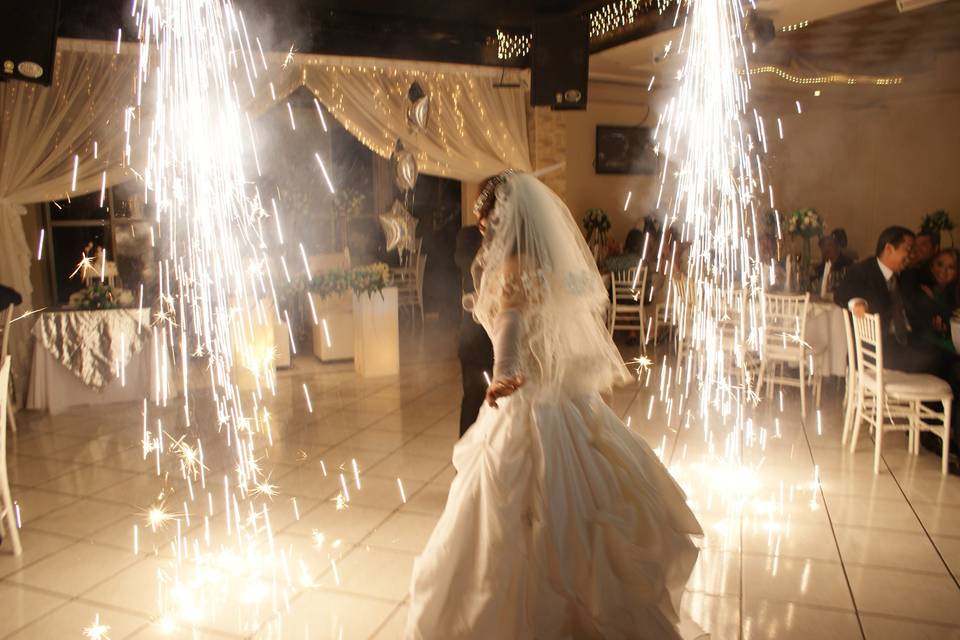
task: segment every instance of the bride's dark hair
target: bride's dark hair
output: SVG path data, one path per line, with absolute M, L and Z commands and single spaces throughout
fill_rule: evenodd
M 494 176 L 490 176 L 483 181 L 480 186 L 480 192 L 474 204 L 474 213 L 478 219 L 483 220 L 489 216 L 496 204 L 496 191 L 498 186 L 504 183 L 509 176 L 515 173 L 513 169 L 508 169 Z

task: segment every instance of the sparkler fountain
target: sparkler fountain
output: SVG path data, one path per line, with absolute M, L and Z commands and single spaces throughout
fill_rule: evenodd
M 677 4 L 677 17 L 686 12 L 677 48 L 684 57 L 677 91 L 663 111 L 655 134 L 665 161 L 656 205 L 669 201 L 668 225 L 676 221 L 681 224 L 681 240 L 691 244 L 686 273 L 689 295 L 673 302 L 691 307 L 680 312 L 693 318 L 689 327 L 680 326 L 680 339 L 691 344 L 678 366 L 677 380 L 685 370 L 687 385 L 692 374 L 702 381 L 701 414 L 704 418 L 709 403 L 729 411 L 731 402 L 741 402 L 752 396 L 752 381 L 747 373 L 732 381 L 731 371 L 744 369 L 746 352 L 760 348 L 762 290 L 756 233 L 757 206 L 768 200 L 773 208 L 773 190 L 764 182 L 762 156 L 767 144 L 762 119 L 749 105 L 750 78 L 743 35 L 744 14 L 739 0 L 698 0 Z M 675 258 L 663 255 L 664 247 L 658 249 L 658 260 Z M 673 194 L 666 194 L 670 182 L 676 186 Z
M 173 560 L 158 571 L 158 625 L 168 631 L 200 625 L 225 607 L 240 632 L 255 632 L 265 620 L 286 607 L 293 592 L 310 584 L 317 572 L 274 540 L 268 504 L 278 490 L 258 461 L 257 452 L 273 439 L 264 397 L 275 388 L 271 350 L 256 344 L 258 329 L 281 319 L 266 254 L 271 240 L 265 230 L 280 226 L 265 209 L 244 168 L 244 157 L 256 156 L 255 142 L 242 105 L 254 98 L 257 76 L 270 70 L 257 38 L 251 41 L 243 16 L 228 0 L 133 0 L 132 11 L 139 29 L 140 47 L 136 101 L 126 112 L 126 162 L 142 180 L 144 199 L 154 205 L 159 231 L 159 308 L 150 327 L 163 355 L 160 379 L 166 379 L 166 369 L 180 369 L 181 409 L 173 416 L 162 408 L 174 401 L 165 394 L 160 407 L 143 406 L 143 456 L 152 456 L 163 487 L 155 504 L 146 511 L 147 527 L 134 529 L 134 551 L 138 552 L 144 534 L 175 526 L 177 536 L 170 544 Z M 182 512 L 173 514 L 166 505 L 182 503 Z M 190 380 L 190 370 L 204 371 L 200 380 Z M 190 363 L 203 360 L 205 369 Z

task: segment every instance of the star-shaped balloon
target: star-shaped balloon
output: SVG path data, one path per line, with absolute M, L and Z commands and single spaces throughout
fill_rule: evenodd
M 418 175 L 418 170 L 416 160 L 411 152 L 404 149 L 399 144 L 397 150 L 393 153 L 394 175 L 395 182 L 400 191 L 409 191 L 414 188 Z
M 386 238 L 386 250 L 410 251 L 414 248 L 416 236 L 417 219 L 410 214 L 400 201 L 395 201 L 388 212 L 379 215 L 379 219 Z

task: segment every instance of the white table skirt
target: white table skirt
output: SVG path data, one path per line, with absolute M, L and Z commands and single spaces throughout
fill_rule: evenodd
M 821 365 L 823 369 L 822 374 L 830 376 L 844 376 L 846 372 L 846 339 L 843 314 L 841 308 L 833 303 L 817 302 L 810 303 L 806 324 L 805 341 L 816 351 L 822 351 Z
M 115 379 L 99 390 L 87 386 L 68 369 L 55 359 L 43 346 L 38 339 L 35 343 L 31 368 L 29 389 L 26 408 L 47 411 L 51 414 L 59 414 L 72 407 L 134 401 L 150 398 L 154 402 L 158 402 L 162 396 L 156 392 L 162 392 L 160 380 L 155 379 L 157 369 L 154 365 L 154 351 L 152 338 L 148 338 L 140 352 L 131 356 L 125 368 L 125 386 L 120 379 Z M 172 371 L 167 387 L 167 399 L 177 397 Z

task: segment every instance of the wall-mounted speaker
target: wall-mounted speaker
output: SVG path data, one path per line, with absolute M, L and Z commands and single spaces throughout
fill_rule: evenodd
M 27 2 L 16 2 L 16 11 L 0 18 L 0 80 L 15 79 L 49 85 L 52 81 L 56 47 L 56 39 L 60 9 L 60 0 L 31 0 Z
M 586 109 L 589 59 L 589 20 L 584 16 L 577 15 L 538 19 L 535 24 L 532 45 L 531 84 L 531 104 L 535 106 L 549 106 L 553 109 Z

